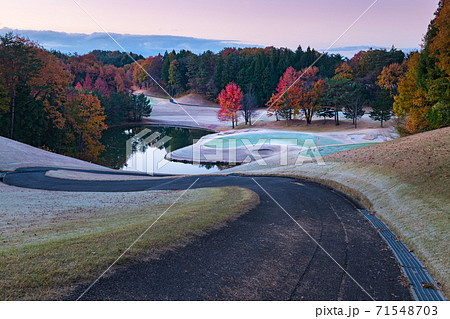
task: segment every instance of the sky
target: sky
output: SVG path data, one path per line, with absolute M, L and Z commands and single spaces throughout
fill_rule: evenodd
M 343 33 L 345 34 L 334 44 L 334 48 L 354 46 L 389 47 L 394 45 L 398 48 L 418 48 L 437 7 L 438 0 L 379 0 L 345 33 L 346 29 L 376 0 L 227 0 L 223 1 L 211 0 L 184 0 L 154 1 L 136 0 L 132 1 L 106 0 L 25 0 L 15 1 L 1 0 L 0 27 L 30 30 L 49 30 L 76 33 L 103 32 L 102 28 L 109 32 L 143 35 L 170 35 L 225 40 L 264 46 L 288 47 L 294 49 L 300 44 L 304 49 L 308 46 L 321 50 L 327 49 Z M 84 8 L 85 13 L 77 4 Z

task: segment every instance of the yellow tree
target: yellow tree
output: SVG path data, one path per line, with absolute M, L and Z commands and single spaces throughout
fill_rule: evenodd
M 379 87 L 390 91 L 391 95 L 396 95 L 398 86 L 398 82 L 403 75 L 404 75 L 405 71 L 406 64 L 404 63 L 402 64 L 394 63 L 384 67 L 381 72 L 377 79 L 376 83 Z
M 429 124 L 427 119 L 427 115 L 430 110 L 430 106 L 427 102 L 427 96 L 425 91 L 417 85 L 417 68 L 419 60 L 419 53 L 411 53 L 408 63 L 408 69 L 404 77 L 399 81 L 398 88 L 398 95 L 396 95 L 393 109 L 397 117 L 406 119 L 406 123 L 405 128 L 408 133 L 413 134 L 424 130 Z
M 335 72 L 337 76 L 338 74 L 341 78 L 346 79 L 353 79 L 354 75 L 353 74 L 353 70 L 347 61 L 345 61 L 335 69 Z

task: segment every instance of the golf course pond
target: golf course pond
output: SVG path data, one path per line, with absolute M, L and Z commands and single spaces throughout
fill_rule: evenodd
M 200 129 L 177 127 L 137 126 L 128 126 L 111 128 L 105 131 L 101 140 L 106 149 L 102 154 L 100 164 L 116 169 L 146 172 L 152 174 L 205 174 L 218 172 L 231 166 L 224 165 L 189 163 L 170 161 L 166 159 L 166 154 L 192 145 L 201 139 L 205 141 L 203 145 L 208 148 L 229 148 L 268 143 L 283 145 L 303 146 L 306 141 L 313 142 L 320 155 L 324 156 L 343 151 L 373 144 L 374 143 L 343 144 L 339 141 L 330 138 L 307 133 L 274 131 L 260 132 L 261 131 L 226 132 L 210 135 L 214 132 Z
M 216 165 L 207 165 L 172 162 L 165 159 L 165 155 L 170 152 L 193 144 L 197 140 L 206 135 L 213 132 L 204 130 L 178 127 L 133 126 L 110 128 L 104 132 L 101 141 L 106 148 L 101 157 L 101 164 L 111 168 L 134 171 L 140 171 L 155 174 L 202 174 L 216 172 L 228 167 Z

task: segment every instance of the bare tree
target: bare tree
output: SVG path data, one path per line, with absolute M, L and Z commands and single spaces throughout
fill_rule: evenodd
M 251 85 L 247 93 L 243 95 L 243 98 L 241 104 L 242 104 L 242 108 L 241 110 L 245 120 L 245 125 L 251 125 L 251 120 L 257 106 L 255 95 L 253 93 L 253 89 Z

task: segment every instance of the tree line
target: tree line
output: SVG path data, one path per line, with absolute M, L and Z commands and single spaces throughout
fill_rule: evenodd
M 96 58 L 94 54 L 78 55 L 67 55 L 56 52 L 49 52 L 30 40 L 10 33 L 0 37 L 0 135 L 59 153 L 92 161 L 96 160 L 104 147 L 100 142 L 101 134 L 108 126 L 121 124 L 125 121 L 140 121 L 143 116 L 148 116 L 151 111 L 151 105 L 145 97 L 131 94 L 132 81 L 123 69 L 110 64 L 106 66 Z
M 393 47 L 391 50 L 377 49 L 358 52 L 353 58 L 347 59 L 338 54 L 323 54 L 308 47 L 305 51 L 299 46 L 295 51 L 285 48 L 226 48 L 217 54 L 207 51 L 198 55 L 186 50 L 167 52 L 163 55 L 151 56 L 125 67 L 134 85 L 143 88 L 158 88 L 157 81 L 170 94 L 176 96 L 191 92 L 199 93 L 212 100 L 220 102 L 220 93 L 226 90 L 227 85 L 233 83 L 242 91 L 242 103 L 238 104 L 242 112 L 234 112 L 232 106 L 230 110 L 222 110 L 218 115 L 221 120 L 231 120 L 234 127 L 238 115 L 242 114 L 246 123 L 250 123 L 255 108 L 269 106 L 269 115 L 288 121 L 295 118 L 304 118 L 309 125 L 314 115 L 326 118 L 334 117 L 335 124 L 339 126 L 339 115 L 342 111 L 345 117 L 351 119 L 356 126 L 358 120 L 364 113 L 363 106 L 371 106 L 370 116 L 375 120 L 380 121 L 381 125 L 393 116 L 394 95 L 398 92 L 384 85 L 388 77 L 396 76 L 396 82 L 405 74 L 407 58 L 403 52 Z M 300 81 L 294 81 L 300 76 Z M 283 94 L 288 87 L 289 91 Z
M 264 48 L 226 48 L 217 54 L 207 51 L 198 55 L 186 50 L 168 52 L 164 54 L 137 61 L 139 65 L 135 63 L 131 67 L 132 78 L 135 85 L 146 88 L 156 87 L 153 79 L 162 84 L 171 95 L 180 95 L 190 91 L 198 93 L 214 100 L 229 82 L 234 82 L 246 92 L 252 90 L 258 105 L 263 106 L 276 88 L 278 80 L 289 66 L 299 69 L 307 67 L 311 64 L 320 56 L 319 52 L 308 47 L 305 51 L 299 46 L 296 51 L 285 48 L 268 47 Z M 335 68 L 345 60 L 341 55 L 325 54 L 315 63 L 319 68 L 320 76 L 329 77 L 333 75 Z
M 388 71 L 391 77 L 386 77 L 385 87 L 393 91 L 395 96 L 394 110 L 396 114 L 403 122 L 401 128 L 405 134 L 415 133 L 447 126 L 450 124 L 450 0 L 441 0 L 435 13 L 435 17 L 430 23 L 423 42 L 423 49 L 410 55 L 405 67 L 406 71 L 399 80 L 390 82 L 390 78 L 395 78 L 399 71 L 393 68 Z
M 294 62 L 286 68 L 270 98 L 253 95 L 253 81 L 244 95 L 237 81 L 231 81 L 220 93 L 218 97 L 221 109 L 218 115 L 220 120 L 231 121 L 234 128 L 241 113 L 244 117 L 245 124 L 251 124 L 251 115 L 255 108 L 255 104 L 265 100 L 269 116 L 275 116 L 277 120 L 281 117 L 287 121 L 296 118 L 304 118 L 309 125 L 314 114 L 325 118 L 334 118 L 335 125 L 339 125 L 339 112 L 343 112 L 345 117 L 351 119 L 356 128 L 358 119 L 365 114 L 364 106 L 371 106 L 370 116 L 373 120 L 380 121 L 381 126 L 394 115 L 399 121 L 397 128 L 402 135 L 416 133 L 448 126 L 450 122 L 450 0 L 441 0 L 435 13 L 435 17 L 430 23 L 420 52 L 412 52 L 407 56 L 401 51 L 394 48 L 390 50 L 376 50 L 360 51 L 350 59 L 338 63 L 333 72 L 329 69 L 321 70 L 321 65 L 309 66 L 303 69 L 293 67 Z
M 307 124 L 311 123 L 314 115 L 326 118 L 334 118 L 335 125 L 339 125 L 339 115 L 342 111 L 345 117 L 351 119 L 356 128 L 358 119 L 364 114 L 363 106 L 372 106 L 370 117 L 382 123 L 391 119 L 394 100 L 393 96 L 394 92 L 383 86 L 384 82 L 391 76 L 390 69 L 401 68 L 400 77 L 404 72 L 405 54 L 400 50 L 393 48 L 389 50 L 381 49 L 361 51 L 349 60 L 344 60 L 331 66 L 326 64 L 330 68 L 323 71 L 318 63 L 297 69 L 290 64 L 275 83 L 275 88 L 271 91 L 266 92 L 263 99 L 259 99 L 254 90 L 255 85 L 252 81 L 245 90 L 234 81 L 229 82 L 219 95 L 218 99 L 222 109 L 219 113 L 219 119 L 226 121 L 231 120 L 234 127 L 240 109 L 246 124 L 251 124 L 251 115 L 256 107 L 265 105 L 269 116 L 274 116 L 276 120 L 285 119 L 287 125 L 291 119 L 304 119 Z M 316 59 L 320 58 L 317 52 Z M 229 96 L 225 100 L 224 96 Z M 236 103 L 230 101 L 239 101 Z

